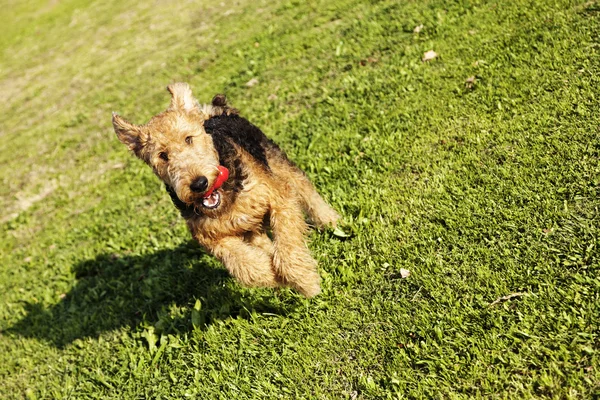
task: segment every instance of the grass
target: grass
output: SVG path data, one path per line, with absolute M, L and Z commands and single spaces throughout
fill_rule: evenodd
M 600 397 L 599 158 L 600 53 L 600 2 L 545 0 L 449 1 L 238 1 L 234 6 L 219 2 L 7 1 L 0 10 L 4 22 L 0 45 L 0 92 L 5 103 L 0 120 L 0 305 L 0 398 L 572 398 Z M 158 180 L 115 139 L 109 119 L 114 110 L 140 124 L 168 105 L 165 85 L 187 80 L 203 103 L 219 92 L 226 92 L 232 104 L 279 143 L 308 174 L 323 194 L 344 216 L 346 239 L 329 232 L 310 234 L 310 247 L 320 263 L 324 293 L 310 302 L 288 290 L 246 289 L 235 283 L 217 262 L 195 246 Z M 432 48 L 439 57 L 426 63 L 420 58 Z M 490 306 L 498 298 L 517 292 L 525 294 Z M 400 277 L 401 267 L 412 272 L 406 280 Z M 244 84 L 254 77 L 260 82 L 251 88 Z

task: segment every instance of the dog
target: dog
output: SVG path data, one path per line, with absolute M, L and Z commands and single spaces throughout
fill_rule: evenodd
M 112 121 L 117 137 L 139 158 L 148 164 L 165 185 L 167 192 L 185 220 L 194 239 L 210 253 L 220 260 L 232 276 L 245 286 L 258 287 L 290 287 L 309 298 L 320 293 L 320 276 L 317 271 L 317 264 L 306 245 L 305 236 L 308 228 L 304 212 L 316 227 L 335 226 L 341 216 L 321 198 L 303 171 L 290 161 L 284 152 L 258 128 L 239 115 L 237 110 L 228 106 L 225 95 L 215 95 L 211 104 L 199 105 L 187 83 L 176 83 L 166 87 L 172 96 L 168 110 L 154 116 L 146 125 L 134 125 L 113 112 Z

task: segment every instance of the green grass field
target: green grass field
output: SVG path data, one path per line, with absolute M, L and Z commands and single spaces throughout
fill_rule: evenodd
M 600 109 L 600 2 L 563 0 L 281 1 L 254 0 L 177 2 L 4 0 L 0 9 L 0 91 L 3 101 L 0 128 L 0 398 L 228 399 L 297 398 L 367 399 L 380 398 L 598 398 L 600 394 Z M 202 103 L 225 92 L 231 104 L 278 143 L 305 170 L 326 199 L 343 214 L 345 238 L 331 231 L 310 233 L 309 242 L 323 278 L 323 294 L 309 301 L 290 290 L 244 289 L 194 243 L 159 180 L 116 139 L 111 124 L 111 110 L 139 124 L 168 106 L 166 84 L 186 80 Z M 429 49 L 438 53 L 432 61 L 421 61 Z M 411 270 L 409 278 L 401 278 L 401 268 Z

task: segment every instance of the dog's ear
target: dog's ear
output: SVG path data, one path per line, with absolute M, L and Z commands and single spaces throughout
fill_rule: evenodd
M 225 95 L 223 94 L 217 94 L 213 97 L 212 101 L 212 105 L 218 107 L 226 107 L 227 105 L 227 99 Z
M 113 112 L 112 122 L 116 134 L 120 141 L 124 144 L 137 155 L 139 156 L 142 149 L 145 145 L 146 141 L 143 133 L 141 127 L 140 127 L 129 122 Z
M 190 86 L 186 83 L 180 83 L 175 83 L 167 86 L 167 90 L 171 93 L 172 97 L 170 107 L 170 109 L 175 110 L 180 110 L 189 112 L 192 111 L 197 110 L 198 102 L 193 96 Z
M 211 104 L 219 114 L 220 115 L 224 114 L 229 116 L 230 115 L 237 115 L 239 114 L 238 110 L 227 105 L 227 97 L 223 94 L 218 94 L 213 97 Z

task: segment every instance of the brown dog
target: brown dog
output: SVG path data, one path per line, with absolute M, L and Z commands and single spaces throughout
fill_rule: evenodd
M 289 160 L 283 151 L 256 127 L 238 115 L 236 110 L 228 107 L 224 96 L 217 94 L 210 105 L 200 106 L 193 96 L 190 87 L 184 83 L 176 83 L 167 88 L 172 96 L 170 108 L 152 118 L 146 125 L 134 125 L 113 113 L 113 125 L 119 140 L 150 166 L 158 177 L 164 182 L 174 203 L 179 209 L 195 239 L 220 260 L 235 278 L 245 285 L 266 287 L 291 286 L 307 297 L 316 296 L 320 291 L 320 278 L 316 269 L 316 263 L 305 243 L 306 224 L 303 214 L 304 210 L 316 226 L 334 225 L 340 217 L 320 196 L 302 171 Z M 273 240 L 266 234 L 270 229 Z

